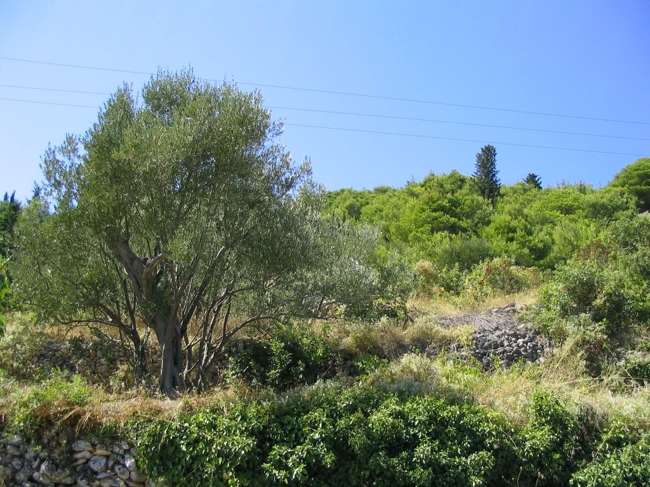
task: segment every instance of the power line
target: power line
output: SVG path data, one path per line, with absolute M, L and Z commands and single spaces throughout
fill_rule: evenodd
M 356 97 L 425 104 L 429 104 L 447 106 L 513 113 L 585 120 L 618 123 L 641 125 L 650 125 L 650 122 L 643 122 L 601 118 L 552 113 L 521 110 L 444 102 L 375 95 L 360 93 L 336 91 L 268 84 L 244 82 L 238 82 L 237 84 L 288 90 Z M 1 56 L 0 59 L 10 61 L 82 69 L 143 75 L 151 76 L 153 73 L 137 71 L 105 68 L 90 66 L 31 60 Z M 220 81 L 214 79 L 202 78 L 208 81 Z
M 436 119 L 421 118 L 351 112 L 289 107 L 268 106 L 266 107 L 272 109 L 297 111 L 340 115 L 399 120 L 471 126 L 479 127 L 547 133 L 618 139 L 626 140 L 649 141 L 650 139 L 644 138 L 575 132 L 508 126 L 467 122 L 460 122 Z M 60 89 L 16 85 L 0 84 L 1 87 L 32 90 L 81 94 L 101 95 L 110 96 L 112 93 L 76 90 Z M 8 98 L 0 98 L 4 100 L 11 100 Z M 30 102 L 25 100 L 20 101 Z
M 76 90 L 60 89 L 37 87 L 33 87 L 20 85 L 0 84 L 0 87 L 22 89 L 44 91 L 60 92 L 80 94 L 85 94 L 98 95 L 109 96 L 113 93 L 99 92 L 86 91 Z
M 281 107 L 267 106 L 267 108 L 297 111 L 331 114 L 368 117 L 400 120 L 462 125 L 491 128 L 495 128 L 515 130 L 559 134 L 609 138 L 630 140 L 649 141 L 650 139 L 646 138 L 641 138 L 600 134 L 596 134 L 577 132 L 559 131 L 553 130 L 506 126 L 487 124 L 483 124 L 467 122 L 460 122 L 432 119 L 372 114 L 324 110 L 287 107 Z
M 0 97 L 0 100 L 17 102 L 37 104 L 53 105 L 62 106 L 72 107 L 85 108 L 90 108 L 97 109 L 100 107 L 98 106 L 81 105 L 73 104 L 59 103 L 42 101 L 28 100 L 9 98 Z
M 285 86 L 254 83 L 237 82 L 237 84 L 301 91 L 328 94 L 332 94 L 355 97 L 359 97 L 416 103 L 457 107 L 514 113 L 574 119 L 641 125 L 650 125 L 650 122 L 627 121 L 623 120 L 599 118 L 582 116 L 530 111 L 473 105 L 460 104 L 427 100 L 423 100 L 393 97 L 366 94 L 315 89 L 307 88 L 289 87 Z
M 644 157 L 646 154 L 637 154 L 596 150 L 534 145 L 469 139 L 435 136 L 393 132 L 377 131 L 362 129 L 323 126 L 303 124 L 285 123 L 284 125 L 289 126 L 353 132 L 419 138 L 454 141 L 484 143 L 488 143 L 520 147 L 548 149 L 581 152 L 617 155 L 623 155 L 639 157 Z M 0 97 L 0 100 L 18 102 L 40 104 L 84 108 L 88 108 L 99 109 L 95 106 L 70 104 L 18 99 Z
M 101 71 L 112 72 L 116 72 L 128 74 L 135 74 L 151 76 L 153 73 L 128 70 L 113 69 L 109 68 L 94 67 L 79 65 L 50 62 L 23 59 L 0 56 L 0 59 L 10 61 L 27 63 L 36 64 L 48 65 L 81 69 L 96 70 Z
M 344 128 L 323 126 L 302 124 L 286 123 L 285 126 L 290 126 L 321 129 L 356 132 L 374 134 L 400 136 L 429 139 L 469 142 L 486 144 L 486 143 L 511 146 L 533 148 L 559 150 L 581 152 L 615 155 L 622 155 L 638 157 L 643 157 L 647 154 L 638 154 L 582 149 L 536 145 L 512 143 L 480 140 L 434 136 L 402 133 L 392 132 L 376 131 L 361 129 Z

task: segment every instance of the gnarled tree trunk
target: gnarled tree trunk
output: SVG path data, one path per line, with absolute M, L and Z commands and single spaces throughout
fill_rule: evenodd
M 183 369 L 183 358 L 180 327 L 176 319 L 165 316 L 166 317 L 156 317 L 154 321 L 154 329 L 157 336 L 161 351 L 161 369 L 159 381 L 159 385 L 161 392 L 172 397 L 177 396 L 185 391 L 185 384 L 181 372 Z

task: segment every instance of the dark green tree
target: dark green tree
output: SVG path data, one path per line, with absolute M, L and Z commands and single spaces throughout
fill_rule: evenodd
M 529 173 L 523 181 L 526 184 L 536 189 L 542 189 L 541 178 L 540 176 L 535 174 L 536 173 Z
M 198 81 L 191 72 L 176 74 L 161 72 L 146 85 L 138 98 L 125 86 L 109 99 L 93 127 L 82 137 L 69 136 L 61 146 L 48 149 L 43 160 L 44 177 L 40 198 L 33 198 L 17 225 L 18 250 L 13 268 L 17 293 L 43 317 L 65 324 L 88 324 L 114 327 L 132 350 L 136 378 L 143 376 L 149 331 L 155 336 L 161 353 L 160 390 L 172 396 L 190 387 L 200 389 L 206 385 L 206 369 L 219 357 L 227 340 L 242 328 L 297 316 L 321 316 L 331 305 L 350 304 L 363 308 L 360 302 L 372 302 L 382 278 L 370 262 L 378 234 L 367 227 L 352 227 L 319 217 L 322 197 L 309 178 L 309 164 L 295 165 L 283 147 L 274 141 L 282 126 L 273 122 L 258 93 L 247 94 L 228 84 L 218 87 Z
M 6 192 L 2 201 L 0 201 L 0 255 L 6 259 L 8 256 L 12 246 L 13 234 L 13 230 L 19 216 L 21 209 L 21 204 L 15 198 L 15 192 L 10 196 Z
M 472 175 L 474 179 L 474 184 L 479 194 L 493 205 L 500 194 L 501 185 L 498 176 L 498 171 L 496 167 L 496 157 L 497 153 L 495 147 L 486 144 L 476 156 L 476 162 L 475 171 Z

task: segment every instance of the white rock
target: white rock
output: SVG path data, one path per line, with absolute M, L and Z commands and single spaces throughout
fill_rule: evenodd
M 60 484 L 70 485 L 74 483 L 76 479 L 74 474 L 68 469 L 63 470 L 58 470 L 51 475 L 50 481 L 51 483 Z
M 56 468 L 54 464 L 50 460 L 46 460 L 41 466 L 39 470 L 40 475 L 44 483 L 51 483 L 51 477 L 56 473 Z
M 136 470 L 137 468 L 136 462 L 133 456 L 127 454 L 127 455 L 124 456 L 124 463 L 127 469 L 132 472 Z
M 8 454 L 14 456 L 21 456 L 22 454 L 21 449 L 16 446 L 9 444 L 6 448 Z
M 89 460 L 88 464 L 90 468 L 94 471 L 98 473 L 104 471 L 106 467 L 107 459 L 105 456 L 94 456 Z
M 20 436 L 16 435 L 15 435 L 8 439 L 8 445 L 19 447 L 23 442 L 22 438 Z
M 104 456 L 108 456 L 112 455 L 110 450 L 106 445 L 102 444 L 97 444 L 94 450 L 94 454 L 97 455 Z
M 119 460 L 121 463 L 122 459 L 117 455 L 118 454 L 112 453 L 109 458 L 108 460 L 107 467 L 109 469 L 113 469 L 113 468 L 118 462 Z
M 32 476 L 33 479 L 40 484 L 48 484 L 49 482 L 44 480 L 42 476 L 41 476 L 39 472 L 35 472 Z
M 22 470 L 15 474 L 14 478 L 19 485 L 21 485 L 25 483 L 29 480 L 30 475 L 26 472 Z
M 23 468 L 23 464 L 21 460 L 17 459 L 15 459 L 11 461 L 9 465 L 14 472 L 18 472 L 19 471 Z
M 125 484 L 123 480 L 119 479 L 105 479 L 100 482 L 101 487 L 125 487 Z
M 90 451 L 94 448 L 92 446 L 89 442 L 82 440 L 76 440 L 72 445 L 72 449 L 76 452 L 80 452 L 85 450 Z

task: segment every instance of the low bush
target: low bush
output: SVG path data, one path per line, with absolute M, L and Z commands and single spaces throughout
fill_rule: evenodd
M 11 316 L 11 326 L 6 335 L 0 338 L 0 369 L 4 370 L 8 376 L 20 380 L 40 380 L 46 377 L 52 370 L 44 369 L 38 357 L 46 346 L 49 339 L 40 326 L 35 326 L 30 316 L 16 313 Z
M 647 468 L 641 464 L 649 443 L 625 433 L 625 427 L 610 427 L 605 434 L 585 435 L 580 432 L 589 423 L 558 397 L 541 390 L 534 394 L 529 407 L 529 422 L 522 427 L 513 425 L 484 406 L 442 399 L 427 391 L 401 387 L 400 378 L 406 377 L 416 358 L 412 357 L 393 370 L 381 369 L 375 377 L 387 379 L 386 384 L 345 386 L 335 382 L 320 383 L 279 398 L 240 403 L 228 410 L 208 410 L 181 417 L 177 421 L 145 420 L 135 425 L 141 464 L 146 472 L 169 485 L 187 486 L 210 485 L 378 486 L 444 485 L 449 486 L 516 485 L 522 487 L 568 485 L 626 485 L 622 483 L 594 483 L 601 475 L 630 480 L 632 485 L 645 485 L 637 479 L 647 479 Z M 632 465 L 629 472 L 616 471 L 617 465 Z
M 625 421 L 620 418 L 614 418 L 595 446 L 593 455 L 571 479 L 571 485 L 582 487 L 640 487 L 650 485 L 650 442 L 650 432 L 644 432 L 640 433 L 630 426 L 629 422 Z
M 617 348 L 633 343 L 634 337 L 650 316 L 650 305 L 646 296 L 645 284 L 633 275 L 619 268 L 619 263 L 603 257 L 601 253 L 595 254 L 591 253 L 586 258 L 578 257 L 556 271 L 551 281 L 540 288 L 540 299 L 533 313 L 533 318 L 538 328 L 553 340 L 557 346 L 569 341 L 583 357 L 588 370 L 594 376 L 599 375 L 608 362 L 615 360 Z
M 305 326 L 294 326 L 277 324 L 267 339 L 253 338 L 234 340 L 227 345 L 226 354 L 228 361 L 228 378 L 242 380 L 251 385 L 260 385 L 281 391 L 301 385 L 312 384 L 321 378 L 335 375 L 334 346 L 325 338 L 314 333 Z
M 171 485 L 187 486 L 208 485 L 289 485 L 350 486 L 373 485 L 384 486 L 435 485 L 460 486 L 495 484 L 505 471 L 512 478 L 513 453 L 503 432 L 503 425 L 483 407 L 471 405 L 455 405 L 430 397 L 395 396 L 387 392 L 360 387 L 346 389 L 334 384 L 320 386 L 278 402 L 240 404 L 226 414 L 214 411 L 181 418 L 175 423 L 151 421 L 139 424 L 139 450 L 145 471 Z
M 465 295 L 479 301 L 493 296 L 512 294 L 528 291 L 538 286 L 540 278 L 537 268 L 526 268 L 515 265 L 514 259 L 506 257 L 499 257 L 491 259 L 487 259 L 473 268 L 466 278 L 463 291 Z
M 446 293 L 457 295 L 462 291 L 464 284 L 467 271 L 461 270 L 458 264 L 450 266 L 439 267 L 427 260 L 421 260 L 416 264 L 414 273 L 417 283 L 417 290 L 420 295 L 428 297 L 435 297 Z
M 9 431 L 26 435 L 33 435 L 39 429 L 52 423 L 71 416 L 74 411 L 89 405 L 95 391 L 78 375 L 68 377 L 60 373 L 53 373 L 48 379 L 16 392 L 11 402 L 8 427 Z

